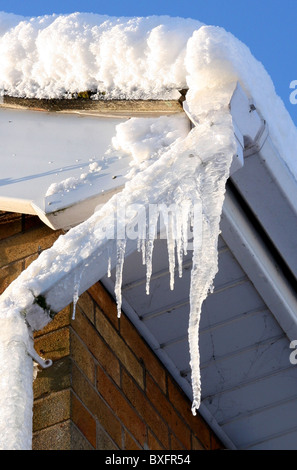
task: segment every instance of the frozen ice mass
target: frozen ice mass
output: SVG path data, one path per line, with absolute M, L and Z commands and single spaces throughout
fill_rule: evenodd
M 2 94 L 20 97 L 49 98 L 68 98 L 83 90 L 92 90 L 92 99 L 170 99 L 179 97 L 179 90 L 187 89 L 186 102 L 195 125 L 190 130 L 182 117 L 135 118 L 119 125 L 111 146 L 113 152 L 131 154 L 133 162 L 125 187 L 87 220 L 59 238 L 52 248 L 43 252 L 7 289 L 0 298 L 0 319 L 3 332 L 24 317 L 33 329 L 40 329 L 48 323 L 65 301 L 65 292 L 71 289 L 76 303 L 79 294 L 112 268 L 116 267 L 116 282 L 115 291 L 119 316 L 121 311 L 121 282 L 124 259 L 129 243 L 127 230 L 135 218 L 135 212 L 125 208 L 145 207 L 144 222 L 132 249 L 141 249 L 147 269 L 147 294 L 152 270 L 153 239 L 156 234 L 159 213 L 152 211 L 148 218 L 149 207 L 174 206 L 176 210 L 164 218 L 167 241 L 171 288 L 174 289 L 173 274 L 177 257 L 179 274 L 182 275 L 182 256 L 187 250 L 186 229 L 190 220 L 194 237 L 190 294 L 189 337 L 192 377 L 193 401 L 192 410 L 194 415 L 199 408 L 201 396 L 199 357 L 199 322 L 202 303 L 211 289 L 217 270 L 217 244 L 226 183 L 236 146 L 232 121 L 228 105 L 235 86 L 238 81 L 269 125 L 270 134 L 283 162 L 297 180 L 297 168 L 295 155 L 296 129 L 282 101 L 276 94 L 272 81 L 262 65 L 252 55 L 248 48 L 231 34 L 219 27 L 205 25 L 195 20 L 169 17 L 127 18 L 113 18 L 92 14 L 53 15 L 35 18 L 25 18 L 0 12 L 0 90 Z M 91 172 L 101 171 L 96 165 L 90 165 L 88 174 L 83 174 L 79 180 L 69 180 L 48 189 L 48 195 L 69 190 L 87 182 Z M 123 214 L 124 237 L 117 232 L 114 238 L 106 239 L 106 228 L 114 224 L 114 214 Z M 5 361 L 5 350 L 9 336 L 2 332 L 0 340 L 1 362 Z M 105 273 L 100 272 L 96 258 L 105 260 Z M 51 288 L 58 279 L 60 287 L 53 295 Z M 43 306 L 36 300 L 43 296 Z M 26 337 L 24 333 L 23 343 L 25 349 Z M 1 415 L 0 421 L 7 419 Z

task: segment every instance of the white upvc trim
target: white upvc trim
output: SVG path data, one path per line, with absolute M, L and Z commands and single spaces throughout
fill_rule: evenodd
M 227 191 L 223 208 L 221 224 L 222 234 L 224 239 L 245 272 L 254 285 L 268 307 L 271 311 L 290 340 L 297 339 L 297 297 L 284 275 L 280 270 L 271 254 L 249 220 L 247 218 L 232 194 Z

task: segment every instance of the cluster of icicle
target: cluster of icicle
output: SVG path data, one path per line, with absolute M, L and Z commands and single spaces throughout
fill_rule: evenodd
M 1 308 L 0 318 L 10 317 L 25 312 L 27 321 L 33 329 L 41 329 L 50 319 L 33 299 L 47 291 L 46 302 L 57 312 L 66 305 L 70 291 L 74 292 L 74 304 L 80 294 L 102 276 L 102 259 L 108 259 L 107 251 L 111 248 L 113 264 L 109 262 L 105 272 L 116 266 L 115 294 L 120 315 L 122 298 L 121 291 L 124 255 L 131 251 L 131 241 L 128 235 L 129 229 L 135 225 L 135 207 L 146 208 L 144 223 L 138 226 L 138 240 L 133 240 L 134 248 L 142 250 L 143 259 L 147 267 L 147 277 L 146 290 L 148 294 L 152 267 L 152 256 L 160 209 L 174 207 L 174 211 L 168 213 L 168 217 L 163 217 L 167 237 L 170 278 L 170 287 L 174 288 L 175 259 L 177 258 L 178 272 L 181 277 L 183 256 L 187 251 L 187 231 L 191 224 L 193 237 L 192 246 L 193 250 L 190 295 L 189 329 L 188 327 L 193 396 L 192 411 L 194 415 L 199 408 L 201 399 L 200 358 L 199 353 L 199 326 L 202 303 L 211 289 L 218 267 L 217 243 L 226 182 L 233 156 L 237 152 L 232 121 L 228 104 L 235 85 L 201 90 L 190 89 L 187 98 L 191 116 L 196 125 L 157 149 L 144 161 L 140 161 L 138 167 L 121 192 L 115 195 L 86 221 L 71 230 L 56 241 L 52 248 L 43 252 L 7 289 L 0 299 Z M 140 122 L 147 127 L 146 136 L 152 129 L 159 129 L 161 143 L 165 133 L 171 135 L 170 129 L 166 131 L 168 123 L 177 124 L 173 117 L 154 118 L 134 118 L 120 125 L 128 128 L 137 131 Z M 113 225 L 115 216 L 123 219 L 117 226 L 122 233 L 116 233 L 114 239 L 106 240 L 108 229 Z M 51 287 L 58 283 L 58 290 Z
M 228 106 L 234 85 L 241 75 L 242 69 L 246 90 L 252 82 L 250 70 L 258 70 L 258 65 L 244 46 L 220 28 L 204 27 L 196 23 L 188 24 L 182 20 L 172 21 L 166 18 L 170 32 L 165 35 L 165 27 L 154 25 L 153 32 L 158 35 L 157 50 L 161 51 L 164 37 L 168 42 L 172 36 L 183 39 L 177 41 L 179 52 L 168 58 L 167 51 L 171 48 L 166 46 L 166 53 L 162 60 L 168 61 L 167 74 L 156 96 L 153 89 L 161 74 L 160 67 L 152 68 L 145 84 L 144 97 L 152 95 L 162 99 L 163 90 L 188 88 L 187 101 L 190 113 L 196 125 L 186 134 L 163 146 L 162 137 L 153 140 L 160 143 L 160 148 L 136 172 L 120 193 L 115 196 L 88 220 L 71 230 L 38 258 L 7 290 L 0 300 L 2 317 L 26 312 L 28 323 L 34 317 L 32 328 L 41 328 L 44 324 L 42 309 L 35 302 L 36 297 L 46 292 L 46 302 L 55 310 L 62 305 L 74 283 L 74 304 L 79 296 L 81 282 L 85 289 L 89 287 L 87 278 L 94 283 L 94 272 L 90 274 L 87 261 L 94 253 L 94 248 L 104 254 L 106 247 L 102 226 L 108 227 L 119 207 L 123 209 L 135 205 L 146 207 L 163 204 L 167 207 L 174 205 L 177 210 L 164 221 L 167 233 L 168 251 L 171 289 L 174 285 L 175 258 L 177 254 L 179 275 L 182 275 L 182 257 L 187 252 L 186 229 L 190 223 L 193 230 L 193 261 L 190 292 L 189 338 L 193 396 L 192 410 L 194 415 L 200 404 L 201 389 L 198 332 L 202 304 L 211 288 L 217 269 L 217 247 L 220 220 L 226 183 L 232 159 L 236 149 L 232 120 Z M 153 246 L 158 216 L 157 212 L 146 219 L 138 244 L 147 267 L 147 293 L 151 274 Z M 146 31 L 141 20 L 122 24 L 121 42 L 126 44 L 122 37 L 131 37 L 131 50 L 136 54 L 135 65 L 139 63 L 138 57 L 144 57 Z M 119 236 L 116 242 L 117 258 L 115 291 L 119 313 L 121 309 L 121 291 L 123 264 L 128 239 Z M 114 78 L 108 87 L 118 90 L 123 86 L 123 76 L 119 74 L 115 64 L 108 61 L 109 75 Z M 134 74 L 133 89 L 141 89 L 147 64 L 141 62 L 142 66 Z M 140 47 L 131 31 L 131 24 L 143 35 L 144 45 Z M 125 61 L 130 55 L 123 54 L 117 62 L 121 64 L 121 70 L 129 70 L 130 66 Z M 55 279 L 60 280 L 64 276 L 59 292 L 50 292 Z M 133 224 L 133 214 L 127 215 L 123 225 Z M 111 44 L 120 27 L 111 28 Z M 162 128 L 163 118 L 155 119 L 155 128 Z M 77 270 L 77 266 L 84 266 L 74 279 L 70 276 Z M 135 137 L 137 141 L 139 120 L 135 119 Z M 68 22 L 67 18 L 62 18 L 58 24 Z M 102 274 L 98 268 L 98 280 Z
M 213 281 L 218 269 L 218 259 L 217 248 L 220 220 L 224 198 L 226 181 L 229 176 L 230 165 L 236 152 L 236 146 L 232 121 L 228 105 L 235 83 L 222 88 L 208 89 L 199 92 L 203 106 L 195 107 L 198 98 L 189 90 L 188 102 L 191 109 L 191 116 L 196 125 L 183 131 L 179 119 L 186 121 L 184 117 L 134 118 L 118 126 L 118 134 L 123 140 L 127 134 L 137 136 L 141 125 L 143 135 L 149 136 L 153 129 L 159 129 L 159 143 L 170 133 L 170 125 L 180 127 L 180 137 L 176 138 L 168 145 L 162 146 L 157 150 L 152 145 L 152 154 L 148 152 L 145 160 L 141 159 L 142 145 L 135 145 L 140 151 L 128 149 L 124 144 L 125 151 L 131 152 L 137 167 L 132 177 L 126 184 L 122 191 L 114 196 L 87 221 L 81 225 L 80 233 L 88 231 L 88 243 L 90 247 L 97 246 L 98 250 L 106 251 L 106 236 L 111 226 L 115 225 L 114 242 L 108 254 L 106 270 L 109 275 L 115 263 L 115 291 L 118 315 L 121 316 L 122 296 L 122 277 L 127 245 L 132 243 L 129 234 L 137 235 L 133 241 L 136 249 L 142 252 L 142 260 L 146 267 L 146 293 L 149 294 L 154 244 L 161 220 L 167 241 L 170 287 L 173 291 L 176 266 L 180 278 L 183 273 L 183 257 L 189 249 L 189 231 L 191 235 L 192 265 L 190 292 L 190 306 L 188 331 L 193 395 L 192 411 L 194 415 L 199 408 L 201 399 L 200 359 L 199 350 L 199 327 L 202 304 L 212 287 Z M 74 304 L 77 303 L 80 284 L 87 272 L 84 267 L 78 271 L 74 280 Z M 75 233 L 76 229 L 72 229 L 69 233 Z M 121 145 L 118 141 L 118 151 Z
M 125 189 L 111 201 L 113 208 L 123 218 L 122 223 L 118 225 L 126 236 L 117 236 L 116 247 L 116 271 L 115 294 L 117 302 L 118 316 L 120 316 L 122 300 L 121 288 L 128 229 L 137 225 L 137 249 L 142 252 L 142 260 L 146 267 L 146 293 L 149 294 L 150 279 L 152 274 L 152 262 L 154 243 L 161 219 L 164 225 L 167 240 L 170 288 L 174 290 L 174 280 L 177 262 L 178 276 L 182 276 L 183 256 L 188 252 L 189 229 L 192 237 L 190 250 L 193 250 L 190 295 L 189 329 L 188 329 L 193 396 L 192 411 L 194 416 L 200 405 L 201 392 L 199 341 L 199 326 L 202 304 L 211 289 L 218 267 L 217 243 L 220 230 L 219 226 L 226 184 L 232 160 L 236 150 L 232 120 L 226 100 L 227 92 L 218 89 L 205 91 L 209 105 L 193 113 L 196 124 L 187 135 L 175 141 L 144 170 L 127 183 Z M 146 208 L 141 214 L 134 207 Z M 211 105 L 213 101 L 217 102 L 214 110 Z M 161 127 L 162 120 L 167 118 L 159 118 Z M 148 129 L 151 120 L 147 119 Z M 137 118 L 134 125 L 137 127 Z

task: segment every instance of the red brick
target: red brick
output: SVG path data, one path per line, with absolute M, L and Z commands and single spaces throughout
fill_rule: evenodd
M 64 327 L 64 328 L 56 330 L 40 337 L 36 338 L 34 344 L 36 350 L 43 358 L 48 359 L 57 360 L 69 355 L 70 351 L 70 333 L 68 327 Z
M 191 411 L 191 405 L 190 401 L 181 390 L 177 384 L 175 384 L 171 378 L 168 378 L 168 393 L 170 401 L 180 414 L 187 423 L 194 433 L 198 438 L 206 449 L 210 449 L 211 446 L 210 441 L 210 435 L 212 431 L 204 420 L 199 413 L 194 417 Z
M 192 450 L 205 450 L 203 446 L 197 438 L 192 434 Z
M 139 385 L 144 388 L 143 368 L 131 350 L 119 335 L 118 332 L 108 320 L 102 312 L 101 310 L 96 307 L 95 311 L 96 323 L 96 327 L 106 342 L 118 357 L 120 361 L 134 378 Z
M 95 450 L 95 449 L 86 438 L 73 422 L 71 422 L 70 433 L 71 431 L 71 450 Z
M 144 445 L 146 437 L 146 427 L 144 423 L 123 395 L 121 391 L 116 387 L 100 367 L 97 367 L 97 388 L 101 395 L 112 408 L 118 417 L 124 425 L 131 433 L 140 444 L 142 446 Z
M 124 450 L 142 450 L 142 449 L 136 442 L 129 433 L 125 430 L 124 433 L 124 440 L 125 444 L 124 446 Z
M 170 449 L 173 450 L 185 450 L 185 448 L 176 437 L 172 434 L 171 433 L 170 440 L 170 444 L 171 442 Z
M 18 214 L 13 214 L 12 216 L 13 218 L 5 223 L 0 223 L 0 240 L 11 237 L 12 236 L 22 231 L 22 225 L 21 216 Z
M 20 275 L 23 270 L 23 262 L 21 261 L 17 261 L 1 268 L 0 269 L 0 295 L 4 292 L 7 287 Z
M 83 372 L 93 385 L 95 383 L 95 363 L 93 357 L 84 344 L 76 334 L 73 330 L 70 331 L 71 353 L 71 359 L 75 361 L 78 366 Z
M 166 375 L 163 367 L 153 352 L 148 346 L 132 324 L 123 314 L 120 319 L 120 329 L 121 335 L 125 341 L 132 350 L 139 360 L 141 360 L 146 368 L 150 373 L 155 380 L 159 385 L 162 390 L 166 393 Z
M 84 293 L 80 295 L 78 302 L 78 304 L 77 304 L 82 310 L 92 323 L 94 323 L 94 304 L 93 300 L 90 295 L 86 292 L 84 292 Z
M 36 227 L 40 227 L 44 226 L 44 224 L 38 216 L 31 215 L 27 214 L 23 214 L 22 217 L 23 221 L 22 219 L 23 228 L 22 226 L 23 231 L 27 231 L 30 230 L 38 228 Z M 58 234 L 62 233 L 61 229 L 57 231 Z
M 146 390 L 148 398 L 155 407 L 164 420 L 175 435 L 180 441 L 186 449 L 191 449 L 191 435 L 189 427 L 185 423 L 179 416 L 164 394 L 151 377 L 147 373 L 146 386 Z
M 98 282 L 91 287 L 88 291 L 89 293 L 103 312 L 106 314 L 116 329 L 118 329 L 118 324 L 117 309 L 116 304 L 109 294 L 100 282 Z
M 54 362 L 52 366 L 48 368 L 44 369 L 39 368 L 37 376 L 33 383 L 34 398 L 36 399 L 45 397 L 50 395 L 51 393 L 63 390 L 71 387 L 71 361 L 69 356 L 66 357 Z
M 68 420 L 37 432 L 33 433 L 33 438 L 32 449 L 40 451 L 41 450 L 71 450 L 71 428 L 72 424 L 70 420 Z
M 122 438 L 122 428 L 120 423 L 111 410 L 102 399 L 97 392 L 74 364 L 73 363 L 72 384 L 73 390 L 83 403 L 96 420 L 97 419 L 102 426 L 117 445 L 121 448 Z
M 112 440 L 99 423 L 97 421 L 97 432 L 96 430 L 97 438 L 97 444 L 96 449 L 99 450 L 119 450 L 119 448 Z
M 58 237 L 59 233 L 52 231 L 48 226 L 43 226 L 41 227 L 24 233 L 20 233 L 12 237 L 1 240 L 0 245 L 1 254 L 0 263 L 0 267 L 24 258 L 38 252 L 50 247 Z
M 38 258 L 39 254 L 40 253 L 33 253 L 35 254 L 26 257 L 23 262 L 24 263 L 23 268 L 26 269 L 30 266 L 30 264 Z
M 82 313 L 78 309 L 76 313 L 76 319 L 72 323 L 73 328 L 80 337 L 83 342 L 96 359 L 115 381 L 118 385 L 120 381 L 120 368 L 118 359 L 114 355 L 111 350 L 102 339 L 94 327 Z
M 217 437 L 211 431 L 211 450 L 215 450 L 224 449 L 224 447 L 223 445 Z
M 72 395 L 72 419 L 74 423 L 88 440 L 95 449 L 96 446 L 96 422 L 95 420 L 81 402 L 77 399 L 75 395 Z
M 159 440 L 164 446 L 165 448 L 169 446 L 168 433 L 168 428 L 166 424 L 152 406 L 141 389 L 140 390 L 137 386 L 124 370 L 122 373 L 122 387 L 123 391 L 130 402 L 140 415 L 146 423 L 151 429 Z
M 62 328 L 70 325 L 70 320 L 71 314 L 69 305 L 61 311 L 57 314 L 55 316 L 53 320 L 51 321 L 41 330 L 34 332 L 34 338 L 36 338 L 44 335 L 48 333 Z
M 163 450 L 165 449 L 160 443 L 150 430 L 148 430 L 148 446 L 149 450 Z
M 78 429 L 72 422 L 70 419 L 63 422 L 55 425 L 43 430 L 37 432 L 33 434 L 33 450 L 80 450 L 95 450 Z
M 70 389 L 57 392 L 52 394 L 48 397 L 37 400 L 34 404 L 33 423 L 33 427 L 34 431 L 37 431 L 66 420 L 70 418 Z

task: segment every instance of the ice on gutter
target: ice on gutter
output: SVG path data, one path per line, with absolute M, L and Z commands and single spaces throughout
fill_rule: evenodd
M 117 290 L 118 309 L 120 310 L 120 300 L 121 270 L 124 256 L 136 248 L 136 240 L 126 239 L 126 231 L 122 234 L 116 233 L 114 239 L 107 239 L 105 230 L 114 226 L 115 214 L 123 216 L 126 208 L 145 207 L 161 204 L 168 206 L 174 204 L 181 210 L 186 203 L 190 210 L 198 208 L 197 214 L 194 214 L 194 243 L 191 294 L 191 310 L 189 328 L 189 339 L 191 351 L 193 378 L 193 413 L 200 407 L 200 379 L 198 337 L 199 317 L 202 303 L 210 288 L 217 269 L 217 240 L 219 232 L 219 222 L 224 196 L 226 181 L 233 156 L 236 152 L 236 145 L 229 107 L 230 97 L 225 91 L 213 90 L 208 97 L 210 103 L 214 100 L 221 100 L 221 106 L 216 110 L 206 110 L 195 118 L 200 121 L 200 125 L 195 127 L 185 136 L 175 139 L 170 146 L 161 148 L 147 160 L 140 162 L 148 168 L 138 171 L 121 192 L 111 198 L 103 207 L 84 223 L 72 229 L 65 235 L 59 238 L 52 248 L 42 253 L 38 259 L 12 283 L 1 297 L 1 317 L 19 321 L 20 315 L 24 315 L 26 322 L 34 329 L 40 329 L 59 311 L 73 300 L 74 285 L 80 284 L 76 291 L 78 295 L 102 277 L 107 272 L 109 256 L 111 260 L 111 267 L 118 265 Z M 174 260 L 175 240 L 168 225 L 168 242 L 171 274 L 174 269 Z M 151 244 L 153 240 L 147 239 L 145 246 L 146 252 L 144 257 L 148 266 L 150 266 L 152 254 Z M 129 223 L 133 225 L 134 214 L 128 211 L 122 225 L 117 227 L 118 230 L 126 229 Z M 186 241 L 182 231 L 178 231 L 176 242 L 181 255 Z M 146 119 L 147 133 L 152 125 L 157 126 L 156 120 Z M 140 122 L 136 119 L 128 124 L 136 131 Z M 182 227 L 182 219 L 176 218 L 176 227 Z M 148 228 L 151 232 L 155 230 L 155 220 Z
M 121 274 L 125 255 L 138 247 L 143 249 L 143 258 L 148 267 L 148 290 L 156 220 L 154 211 L 145 232 L 139 233 L 140 242 L 127 236 L 127 228 L 132 232 L 136 224 L 135 209 L 141 207 L 175 206 L 176 212 L 165 220 L 172 289 L 175 251 L 181 264 L 183 251 L 188 247 L 184 229 L 190 219 L 193 226 L 193 265 L 191 279 L 189 329 L 193 394 L 193 414 L 199 408 L 201 391 L 199 361 L 199 322 L 202 303 L 211 288 L 217 269 L 217 242 L 226 181 L 230 173 L 231 162 L 238 149 L 229 103 L 238 80 L 249 97 L 253 97 L 263 116 L 269 120 L 272 136 L 281 153 L 287 136 L 290 147 L 286 162 L 293 173 L 296 169 L 292 163 L 293 143 L 296 132 L 281 102 L 275 95 L 272 83 L 261 64 L 256 61 L 245 46 L 221 28 L 209 27 L 183 20 L 164 19 L 164 25 L 156 24 L 156 18 L 149 20 L 107 21 L 102 19 L 101 28 L 111 43 L 124 44 L 125 52 L 108 69 L 100 70 L 99 63 L 104 50 L 99 48 L 95 63 L 86 63 L 79 86 L 89 84 L 85 77 L 94 76 L 94 66 L 111 96 L 117 96 L 121 87 L 131 78 L 123 75 L 123 70 L 130 70 L 126 62 L 133 63 L 130 88 L 125 90 L 126 96 L 136 97 L 140 93 L 157 97 L 185 86 L 189 89 L 187 96 L 187 111 L 195 125 L 190 132 L 175 139 L 170 143 L 138 159 L 139 150 L 131 147 L 124 148 L 124 140 L 119 137 L 118 145 L 123 151 L 134 153 L 138 164 L 132 177 L 121 192 L 115 195 L 89 219 L 58 239 L 52 248 L 42 253 L 38 259 L 11 284 L 0 299 L 0 317 L 5 322 L 18 324 L 23 317 L 32 329 L 40 329 L 60 310 L 105 274 L 109 268 L 117 266 L 116 294 L 119 314 L 121 305 Z M 55 19 L 48 17 L 44 20 L 45 28 L 41 27 L 37 20 L 17 26 L 5 38 L 15 39 L 24 26 L 32 36 L 32 57 L 43 60 L 36 52 L 45 39 L 39 35 L 49 27 L 50 32 L 63 33 L 67 46 L 71 28 L 78 28 L 87 18 L 77 15 Z M 28 93 L 34 94 L 33 70 L 26 69 L 30 75 L 14 81 L 9 72 L 11 66 L 8 62 L 1 79 L 10 92 L 24 90 L 28 85 Z M 62 83 L 69 84 L 68 78 L 61 75 L 57 81 L 51 71 L 37 88 L 41 94 L 61 91 Z M 134 120 L 124 129 L 123 138 L 130 131 L 137 132 L 140 121 Z M 158 57 L 147 61 L 147 47 L 153 45 Z M 173 37 L 178 49 L 164 47 Z M 110 228 L 115 226 L 115 217 L 118 223 L 113 236 L 106 236 Z M 173 55 L 166 59 L 164 50 L 174 51 Z M 18 412 L 14 414 L 16 423 L 21 419 Z M 24 336 L 21 341 L 25 349 L 27 340 Z M 12 343 L 8 337 L 5 343 L 9 347 Z M 153 123 L 146 121 L 148 131 Z M 43 36 L 51 40 L 48 31 Z M 160 63 L 165 73 L 160 73 Z

